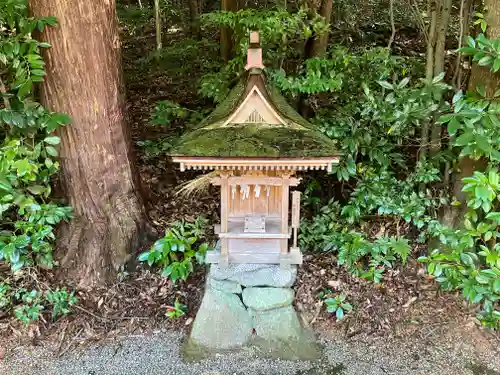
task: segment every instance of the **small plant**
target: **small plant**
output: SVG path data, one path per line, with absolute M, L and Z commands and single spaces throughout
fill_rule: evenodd
M 18 319 L 27 325 L 32 322 L 38 320 L 47 307 L 52 307 L 52 317 L 54 320 L 61 316 L 66 315 L 70 313 L 70 307 L 76 304 L 79 300 L 74 296 L 74 292 L 69 292 L 65 289 L 57 289 L 54 291 L 48 290 L 44 293 L 35 289 L 29 291 L 24 288 L 17 289 L 13 295 L 6 295 L 10 290 L 9 286 L 5 284 L 0 284 L 0 308 L 2 308 L 2 302 L 5 308 L 10 305 L 14 305 L 14 313 L 17 319 Z
M 157 103 L 151 116 L 151 120 L 152 124 L 159 125 L 168 125 L 172 123 L 176 119 L 185 119 L 188 115 L 188 110 L 184 108 L 178 104 L 168 100 L 167 100 L 157 102 Z
M 201 217 L 196 219 L 194 223 L 182 221 L 175 222 L 170 230 L 167 231 L 164 237 L 156 241 L 150 249 L 140 255 L 138 259 L 142 262 L 147 262 L 149 266 L 156 265 L 162 267 L 161 276 L 168 277 L 175 283 L 179 279 L 186 280 L 194 268 L 193 263 L 194 258 L 200 264 L 204 264 L 204 259 L 209 247 L 207 243 L 199 243 L 203 235 L 207 221 Z
M 78 299 L 74 295 L 74 291 L 69 292 L 64 289 L 58 289 L 54 291 L 47 291 L 45 294 L 46 299 L 52 306 L 52 318 L 55 319 L 60 316 L 68 315 L 70 312 L 70 307 L 77 303 Z
M 168 306 L 167 309 L 166 316 L 170 318 L 171 319 L 176 319 L 180 317 L 184 316 L 187 310 L 187 306 L 179 302 L 179 299 L 176 299 L 174 305 L 175 306 Z
M 9 284 L 3 282 L 1 283 L 0 284 L 0 310 L 5 308 L 9 306 L 11 301 L 11 299 L 9 293 L 10 289 L 11 289 Z
M 171 149 L 172 145 L 172 141 L 171 137 L 160 137 L 153 140 L 142 140 L 135 142 L 144 152 L 147 157 L 153 157 L 167 153 Z
M 331 289 L 327 288 L 324 288 L 318 293 L 317 298 L 319 298 L 321 300 L 325 300 L 328 296 L 333 294 L 333 291 Z
M 330 313 L 335 313 L 336 317 L 338 321 L 342 320 L 344 317 L 346 312 L 352 311 L 353 307 L 350 303 L 346 302 L 346 296 L 341 294 L 336 296 L 324 299 L 324 302 L 327 307 L 327 311 Z
M 25 288 L 20 288 L 15 295 L 16 299 L 22 301 L 23 303 L 17 306 L 14 311 L 16 318 L 23 322 L 23 323 L 27 325 L 31 322 L 38 320 L 44 307 L 42 304 L 42 294 L 38 291 L 34 289 L 28 292 Z

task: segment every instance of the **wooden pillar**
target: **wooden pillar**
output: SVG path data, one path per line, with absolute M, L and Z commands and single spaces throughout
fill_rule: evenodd
M 221 177 L 221 233 L 228 233 L 228 220 L 229 198 L 229 193 L 228 174 L 222 174 Z M 228 238 L 221 238 L 221 244 L 220 267 L 227 267 L 228 263 Z
M 281 234 L 288 234 L 288 227 L 289 205 L 289 199 L 290 175 L 283 175 L 282 178 L 283 179 L 281 193 L 282 194 L 281 199 Z M 282 239 L 280 249 L 281 254 L 288 254 L 288 239 Z
M 301 192 L 299 191 L 293 191 L 292 194 L 292 221 L 291 225 L 293 229 L 293 241 L 292 252 L 297 250 L 298 249 L 297 242 L 298 229 L 300 225 L 300 202 Z

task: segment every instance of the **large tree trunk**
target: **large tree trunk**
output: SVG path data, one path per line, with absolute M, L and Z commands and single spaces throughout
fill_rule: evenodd
M 233 34 L 231 28 L 227 27 L 221 27 L 220 36 L 220 53 L 222 58 L 226 62 L 234 57 L 233 48 Z M 236 12 L 238 9 L 237 0 L 221 0 L 221 10 L 226 11 Z
M 45 55 L 47 76 L 42 88 L 42 101 L 45 106 L 55 111 L 66 113 L 72 117 L 72 124 L 61 131 L 61 156 L 62 184 L 70 204 L 74 210 L 74 219 L 62 229 L 57 253 L 65 276 L 71 278 L 83 286 L 91 286 L 114 278 L 118 269 L 125 264 L 141 245 L 149 227 L 135 179 L 137 175 L 132 167 L 130 139 L 125 120 L 120 58 L 120 46 L 114 0 L 30 0 L 30 8 L 36 17 L 57 16 L 58 27 L 45 29 L 40 38 L 53 46 Z

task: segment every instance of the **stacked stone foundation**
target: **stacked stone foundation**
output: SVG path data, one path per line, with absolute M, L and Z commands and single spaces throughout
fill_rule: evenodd
M 303 328 L 293 305 L 294 295 L 293 286 L 298 270 L 294 265 L 288 269 L 281 269 L 279 265 L 261 264 L 231 264 L 223 269 L 214 263 L 208 273 L 205 294 L 193 325 L 188 344 L 204 349 L 204 353 L 231 350 L 247 347 L 256 346 L 260 348 L 259 352 L 288 359 L 315 359 L 319 354 L 312 334 Z

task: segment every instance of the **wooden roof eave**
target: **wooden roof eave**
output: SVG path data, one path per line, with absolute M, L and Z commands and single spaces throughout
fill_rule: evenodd
M 243 158 L 205 157 L 173 156 L 173 162 L 180 164 L 181 171 L 190 169 L 201 170 L 293 170 L 323 170 L 332 171 L 332 166 L 339 163 L 339 156 L 324 157 L 304 158 Z

